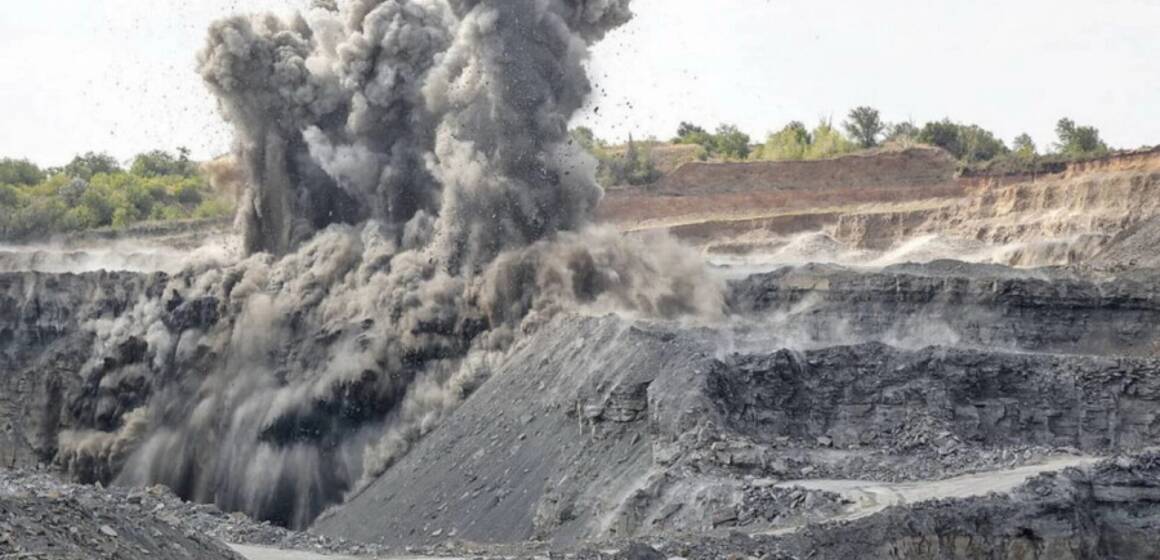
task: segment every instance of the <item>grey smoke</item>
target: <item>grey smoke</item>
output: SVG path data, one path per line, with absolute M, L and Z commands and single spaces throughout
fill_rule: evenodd
M 304 527 L 325 508 L 392 464 L 492 373 L 514 341 L 560 312 L 637 313 L 647 317 L 716 316 L 723 310 L 722 285 L 710 277 L 698 255 L 665 236 L 631 237 L 586 224 L 601 196 L 592 159 L 568 141 L 567 124 L 592 89 L 583 67 L 589 44 L 629 19 L 628 0 L 355 0 L 339 6 L 316 2 L 312 10 L 286 21 L 270 16 L 228 18 L 213 25 L 198 67 L 236 133 L 236 156 L 246 181 L 238 216 L 248 257 L 228 266 L 189 267 L 121 317 L 92 325 L 98 351 L 82 373 L 99 405 L 89 414 L 94 431 L 61 437 L 60 461 L 78 476 L 130 484 L 166 484 L 183 496 L 296 527 Z M 146 403 L 125 396 L 124 387 L 147 387 Z

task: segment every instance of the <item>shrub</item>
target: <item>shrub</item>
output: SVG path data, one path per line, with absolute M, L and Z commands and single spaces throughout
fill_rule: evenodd
M 991 160 L 1010 151 L 1003 142 L 991 132 L 976 125 L 964 125 L 946 119 L 936 122 L 928 122 L 923 128 L 919 135 L 918 141 L 943 148 L 964 163 L 971 163 Z
M 805 159 L 813 160 L 829 158 L 853 152 L 858 150 L 858 146 L 847 138 L 828 121 L 822 120 L 811 134 L 812 141 L 805 155 Z
M 1060 153 L 1066 155 L 1103 155 L 1109 152 L 1107 144 L 1101 139 L 1098 129 L 1088 126 L 1077 126 L 1075 122 L 1068 118 L 1064 118 L 1057 122 L 1056 130 L 1058 138 L 1057 148 Z
M 28 186 L 35 185 L 41 182 L 46 178 L 46 174 L 36 165 L 25 159 L 18 159 L 4 158 L 0 160 L 0 184 L 4 184 L 20 186 Z

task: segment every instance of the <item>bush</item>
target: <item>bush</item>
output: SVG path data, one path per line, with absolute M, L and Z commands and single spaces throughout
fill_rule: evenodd
M 896 143 L 909 144 L 917 141 L 922 131 L 913 122 L 905 121 L 887 127 L 886 137 L 886 141 L 890 143 Z
M 18 159 L 4 158 L 0 160 L 0 184 L 4 184 L 20 186 L 32 186 L 44 181 L 46 175 L 39 167 L 25 159 Z
M 661 175 L 657 169 L 651 153 L 651 149 L 647 147 L 643 148 L 630 137 L 623 154 L 613 154 L 604 148 L 597 149 L 594 153 L 599 162 L 598 179 L 605 186 L 622 185 L 630 185 L 639 186 L 653 183 L 660 179 Z
M 1038 155 L 1038 150 L 1033 140 L 1029 134 L 1023 133 L 1015 138 L 1013 142 L 1013 152 L 1015 156 L 1021 159 L 1031 159 Z
M 812 131 L 808 131 L 802 123 L 794 121 L 785 126 L 782 130 L 769 136 L 764 144 L 753 154 L 753 159 L 773 161 L 814 160 L 835 157 L 859 150 L 858 145 L 847 138 L 828 121 L 822 120 Z
M 676 136 L 671 143 L 677 144 L 698 145 L 702 147 L 705 153 L 701 159 L 707 159 L 712 156 L 735 160 L 743 160 L 748 158 L 750 154 L 750 137 L 734 125 L 726 124 L 721 124 L 715 134 L 711 134 L 701 127 L 687 122 L 681 122 Z
M 10 184 L 4 184 L 0 183 L 0 208 L 14 208 L 21 206 L 26 196 L 19 188 Z
M 63 168 L 62 173 L 70 177 L 82 179 L 87 181 L 97 174 L 104 174 L 120 172 L 121 168 L 116 159 L 108 154 L 89 152 L 85 154 L 77 156 L 67 165 Z
M 829 158 L 854 152 L 858 150 L 858 145 L 848 139 L 828 121 L 822 120 L 811 134 L 812 142 L 806 152 L 805 159 L 812 160 Z
M 943 148 L 964 163 L 972 163 L 992 160 L 999 156 L 1006 154 L 1010 151 L 1003 142 L 992 133 L 976 125 L 964 125 L 946 119 L 942 121 L 928 122 L 919 134 L 918 141 Z
M 764 143 L 753 155 L 754 159 L 775 161 L 796 160 L 804 159 L 807 151 L 812 142 L 812 136 L 803 123 L 794 120 L 778 132 L 769 135 Z
M 1072 156 L 1098 156 L 1107 154 L 1110 150 L 1101 138 L 1098 129 L 1088 126 L 1077 126 L 1075 122 L 1068 118 L 1064 118 L 1057 122 L 1056 130 L 1058 137 L 1057 150 L 1062 154 Z
M 748 158 L 750 153 L 750 137 L 746 134 L 742 132 L 734 125 L 726 124 L 722 124 L 718 128 L 713 141 L 713 151 L 725 159 L 744 160 Z
M 197 174 L 196 166 L 189 158 L 189 150 L 183 147 L 178 149 L 178 155 L 174 155 L 162 150 L 156 150 L 139 155 L 134 158 L 130 171 L 134 175 L 141 177 L 178 176 L 192 177 Z

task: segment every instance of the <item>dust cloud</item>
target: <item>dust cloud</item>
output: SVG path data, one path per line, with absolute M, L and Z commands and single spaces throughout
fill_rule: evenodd
M 298 528 L 396 461 L 493 372 L 512 343 L 562 311 L 637 314 L 649 317 L 719 317 L 724 307 L 723 286 L 694 251 L 665 236 L 626 237 L 587 222 L 602 195 L 592 159 L 567 134 L 567 124 L 592 89 L 584 68 L 589 45 L 630 18 L 629 0 L 357 0 L 347 3 L 319 2 L 288 21 L 269 15 L 227 18 L 213 25 L 198 68 L 236 134 L 235 156 L 244 177 L 238 217 L 244 257 L 224 266 L 192 265 L 169 278 L 165 288 L 120 316 L 89 324 L 97 350 L 81 374 L 92 388 L 88 408 L 78 413 L 92 429 L 63 433 L 58 460 L 78 477 L 134 485 L 166 484 L 182 496 Z

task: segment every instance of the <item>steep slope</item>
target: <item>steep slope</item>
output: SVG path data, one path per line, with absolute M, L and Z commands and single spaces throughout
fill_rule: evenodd
M 714 255 L 748 255 L 779 263 L 829 262 L 875 266 L 885 263 L 953 258 L 1026 267 L 1090 263 L 1106 266 L 1120 265 L 1118 253 L 1104 250 L 1114 238 L 1160 212 L 1160 149 L 1121 153 L 1094 160 L 1054 165 L 1040 174 L 987 175 L 981 174 L 956 175 L 955 163 L 940 150 L 915 148 L 872 152 L 828 160 L 803 162 L 689 163 L 650 188 L 611 191 L 600 207 L 600 217 L 627 231 L 664 229 Z M 802 238 L 822 236 L 833 246 L 811 253 L 799 251 Z M 1130 257 L 1143 264 L 1143 256 L 1135 253 Z
M 321 518 L 314 527 L 323 534 L 388 544 L 437 542 L 448 538 L 488 543 L 515 542 L 536 538 L 570 542 L 614 531 L 613 513 L 648 475 L 653 463 L 653 437 L 659 417 L 680 411 L 657 411 L 657 391 L 670 390 L 678 378 L 711 365 L 708 333 L 679 337 L 665 330 L 653 331 L 612 318 L 601 319 L 570 317 L 557 321 L 515 349 L 503 368 L 443 425 L 369 487 L 352 497 L 348 504 Z
M 840 241 L 863 248 L 886 248 L 917 235 L 931 234 L 977 240 L 993 244 L 1054 240 L 1067 241 L 1083 235 L 1098 235 L 1107 238 L 1160 211 L 1160 151 L 1113 157 L 1095 162 L 1071 165 L 1062 173 L 1038 177 L 962 179 L 963 183 L 971 183 L 968 197 L 939 208 L 914 212 L 873 211 L 864 213 L 851 213 L 840 218 L 833 236 Z
M 1110 355 L 1155 355 L 1160 346 L 1160 302 L 1153 288 L 1159 276 L 1155 270 L 1126 271 L 1116 276 L 1092 275 L 1057 269 L 1025 270 L 953 261 L 937 261 L 923 265 L 898 265 L 870 271 L 833 266 L 785 267 L 769 273 L 749 276 L 732 284 L 730 299 L 733 312 L 782 329 L 784 344 L 797 348 L 871 340 L 882 340 L 911 347 L 932 344 L 944 344 L 1026 351 Z
M 446 540 L 506 544 L 535 538 L 560 545 L 590 540 L 744 527 L 749 531 L 766 531 L 800 522 L 794 509 L 762 480 L 847 477 L 888 479 L 937 478 L 972 469 L 1029 461 L 1061 449 L 1103 454 L 1160 444 L 1160 362 L 1155 360 L 936 348 L 904 350 L 877 343 L 803 351 L 749 352 L 724 356 L 715 351 L 732 333 L 667 325 L 635 325 L 622 319 L 564 317 L 522 343 L 484 387 L 382 477 L 315 523 L 314 530 L 326 535 L 392 545 L 431 544 Z M 834 495 L 811 494 L 810 508 L 815 514 L 840 507 Z
M 165 276 L 115 272 L 55 275 L 27 272 L 23 273 L 0 273 L 0 466 L 19 467 L 51 462 L 57 452 L 59 431 L 82 425 L 83 410 L 69 408 L 84 397 L 90 423 L 107 426 L 117 418 L 118 411 L 140 397 L 147 378 L 129 375 L 102 383 L 100 379 L 86 379 L 82 373 L 93 355 L 96 330 L 84 327 L 102 321 L 111 329 L 116 318 L 125 315 L 142 297 L 159 295 L 165 283 Z M 108 367 L 140 361 L 135 343 L 98 354 L 107 361 Z

